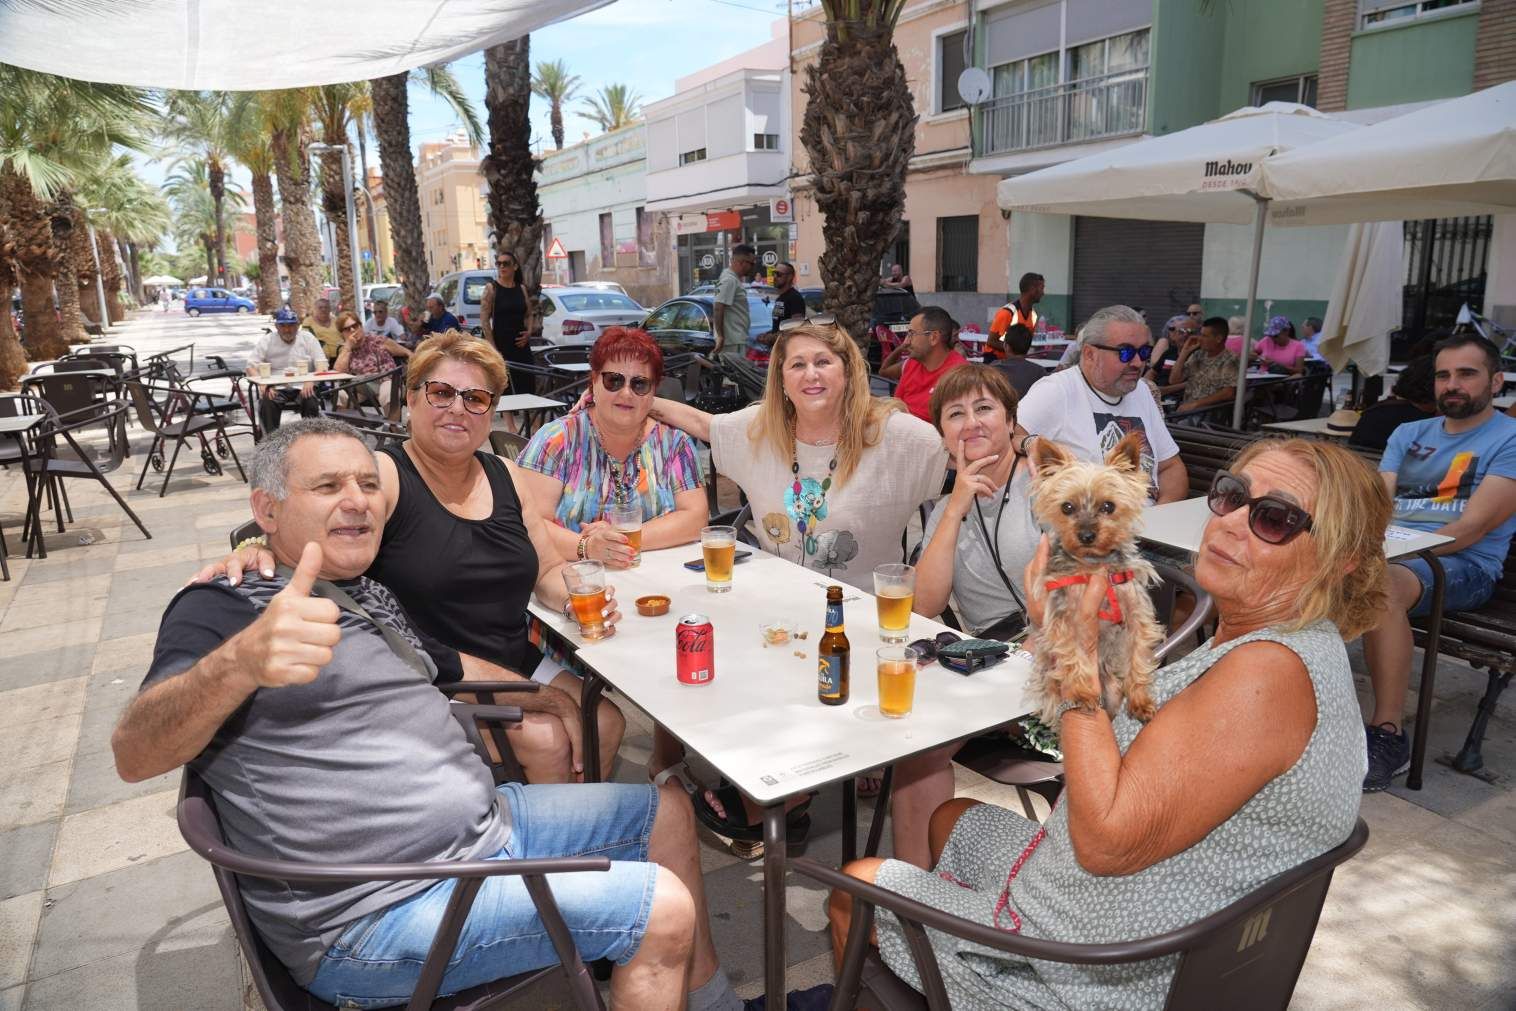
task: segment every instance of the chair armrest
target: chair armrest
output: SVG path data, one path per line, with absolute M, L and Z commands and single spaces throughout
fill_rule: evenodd
M 472 703 L 452 703 L 456 707 L 453 711 L 456 717 L 494 723 L 521 723 L 523 716 L 522 710 L 516 706 L 476 704 Z
M 537 692 L 541 686 L 537 681 L 471 681 L 465 680 L 437 685 L 437 689 L 450 698 L 458 694 L 501 692 Z

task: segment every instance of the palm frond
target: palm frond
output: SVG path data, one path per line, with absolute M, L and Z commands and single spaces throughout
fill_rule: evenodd
M 455 74 L 446 66 L 421 67 L 412 72 L 412 80 L 423 84 L 436 96 L 444 100 L 462 121 L 464 133 L 472 146 L 480 148 L 485 145 L 485 132 L 477 111 L 470 102 Z

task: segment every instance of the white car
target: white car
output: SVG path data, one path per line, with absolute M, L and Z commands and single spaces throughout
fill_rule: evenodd
M 388 303 L 391 296 L 400 286 L 392 283 L 371 283 L 362 286 L 363 307 L 365 316 L 372 313 L 373 304 L 376 300 Z
M 594 344 L 604 330 L 612 326 L 638 326 L 647 314 L 647 310 L 625 294 L 598 286 L 576 286 L 544 288 L 539 299 L 544 339 L 554 345 L 580 346 Z

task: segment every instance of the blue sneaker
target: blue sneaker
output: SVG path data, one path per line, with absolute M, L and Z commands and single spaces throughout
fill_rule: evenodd
M 1410 748 L 1407 735 L 1392 724 L 1386 723 L 1378 726 L 1366 726 L 1368 766 L 1362 789 L 1365 793 L 1383 791 L 1389 787 L 1393 778 L 1408 771 L 1410 763 Z
M 834 990 L 833 984 L 821 984 L 803 991 L 790 991 L 786 999 L 786 1011 L 828 1011 Z M 766 994 L 746 1001 L 744 1005 L 746 1011 L 766 1011 Z

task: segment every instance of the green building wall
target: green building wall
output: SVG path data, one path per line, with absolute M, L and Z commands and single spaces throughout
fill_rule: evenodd
M 1361 32 L 1352 38 L 1347 104 L 1349 108 L 1366 108 L 1460 96 L 1473 91 L 1474 54 L 1479 15 L 1478 7 L 1472 11 Z

